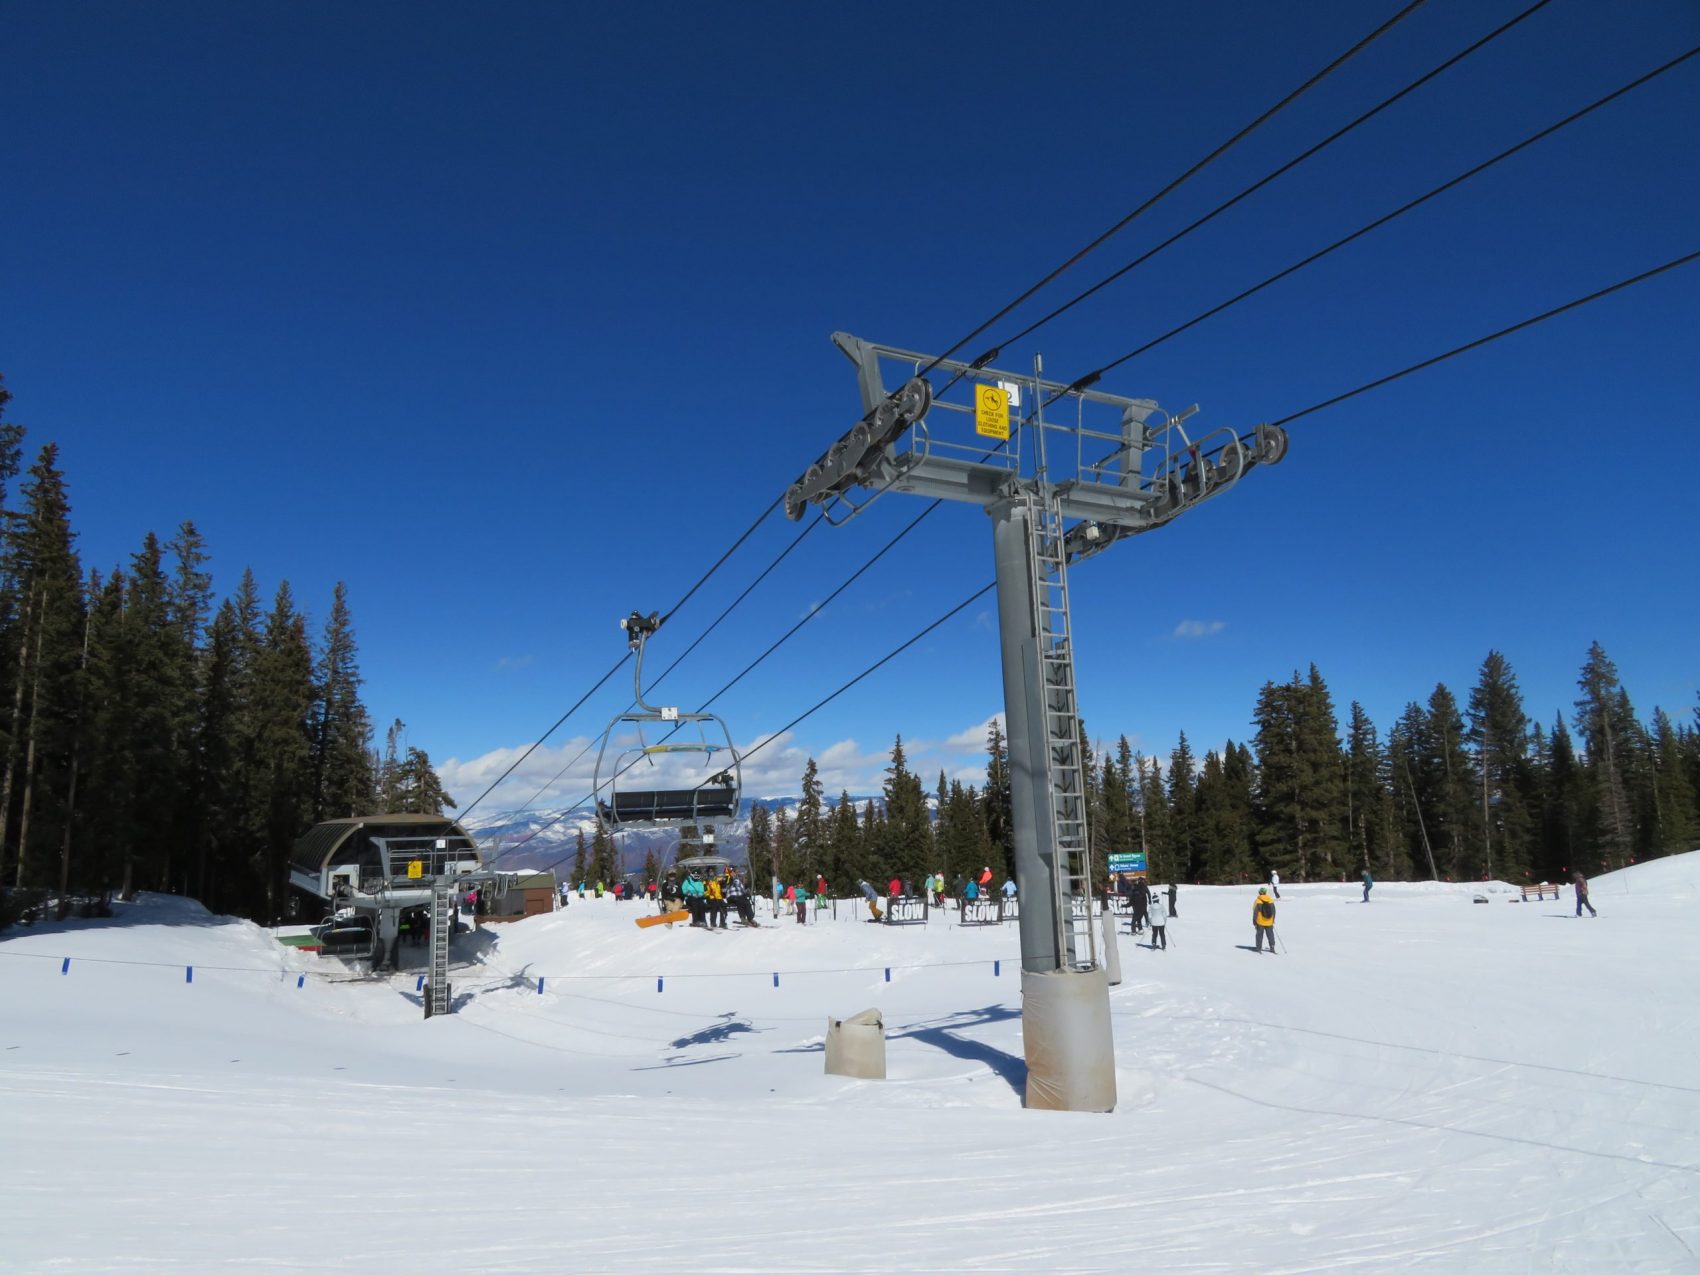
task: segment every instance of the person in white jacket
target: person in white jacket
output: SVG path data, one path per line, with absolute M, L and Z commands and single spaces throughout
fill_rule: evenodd
M 1151 931 L 1150 947 L 1154 950 L 1158 948 L 1167 949 L 1166 928 L 1168 918 L 1164 895 L 1156 888 L 1151 891 L 1147 918 Z
M 1275 899 L 1280 899 L 1279 888 L 1279 873 L 1275 870 L 1271 870 L 1268 884 Z

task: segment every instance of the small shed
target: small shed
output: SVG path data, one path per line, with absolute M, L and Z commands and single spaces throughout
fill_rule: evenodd
M 480 916 L 480 922 L 505 922 L 548 913 L 558 910 L 559 890 L 555 874 L 551 871 L 515 874 L 505 894 L 493 901 L 490 909 Z

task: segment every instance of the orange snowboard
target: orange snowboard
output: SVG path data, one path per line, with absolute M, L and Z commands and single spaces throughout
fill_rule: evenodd
M 680 911 L 638 918 L 635 923 L 641 928 L 646 928 L 660 924 L 670 924 L 681 921 L 688 921 L 690 915 L 688 911 Z

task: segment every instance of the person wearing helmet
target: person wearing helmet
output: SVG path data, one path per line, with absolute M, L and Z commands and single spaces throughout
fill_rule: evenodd
M 1261 952 L 1267 935 L 1269 954 L 1276 954 L 1274 929 L 1276 909 L 1267 886 L 1259 890 L 1253 909 L 1254 932 L 1256 951 Z
M 992 882 L 992 873 L 989 866 L 984 866 L 978 880 L 978 884 L 982 895 L 989 893 L 989 888 Z

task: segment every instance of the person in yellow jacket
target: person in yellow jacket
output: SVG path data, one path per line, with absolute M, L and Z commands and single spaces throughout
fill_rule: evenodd
M 1261 888 L 1258 893 L 1253 909 L 1254 933 L 1257 951 L 1262 952 L 1266 934 L 1270 954 L 1276 954 L 1274 926 L 1276 911 L 1275 904 L 1271 898 L 1268 888 Z
M 725 928 L 726 916 L 726 908 L 721 880 L 710 876 L 704 885 L 704 897 L 707 928 Z

